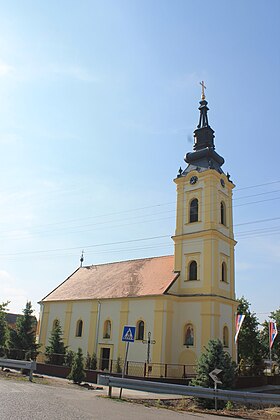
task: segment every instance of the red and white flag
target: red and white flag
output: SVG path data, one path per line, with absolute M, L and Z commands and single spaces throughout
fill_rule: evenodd
M 234 338 L 236 344 L 237 341 L 239 332 L 243 322 L 245 318 L 245 315 L 243 314 L 237 314 L 236 319 L 236 323 L 235 323 L 236 328 L 235 339 Z
M 269 324 L 269 345 L 270 349 L 272 348 L 274 341 L 278 333 L 277 326 L 276 327 L 276 322 L 270 321 Z

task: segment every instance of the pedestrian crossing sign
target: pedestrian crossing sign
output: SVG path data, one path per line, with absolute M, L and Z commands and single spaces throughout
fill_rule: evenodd
M 134 342 L 135 334 L 136 327 L 134 326 L 124 326 L 122 338 L 122 341 L 129 342 Z

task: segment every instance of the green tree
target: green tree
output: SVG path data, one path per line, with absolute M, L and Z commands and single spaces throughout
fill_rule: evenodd
M 63 334 L 61 326 L 59 321 L 57 319 L 53 327 L 49 341 L 49 345 L 46 347 L 45 351 L 46 359 L 47 357 L 46 363 L 58 365 L 63 365 L 66 351 L 67 347 L 64 343 L 63 340 Z
M 96 354 L 94 351 L 91 357 L 87 351 L 87 354 L 85 364 L 85 368 L 91 370 L 96 370 L 97 366 L 97 361 Z
M 92 355 L 91 360 L 90 369 L 92 370 L 96 370 L 97 368 L 97 357 L 95 351 Z
M 120 356 L 119 355 L 116 361 L 116 373 L 122 373 L 123 364 L 122 360 Z
M 71 367 L 74 359 L 75 353 L 75 352 L 69 349 L 67 349 L 66 352 L 64 360 L 64 365 L 68 367 Z
M 271 321 L 277 322 L 276 323 L 278 333 L 274 341 L 271 351 L 272 356 L 272 360 L 276 361 L 276 362 L 280 363 L 280 307 L 279 309 L 273 312 L 271 312 L 269 317 Z M 262 352 L 263 356 L 265 359 L 269 359 L 270 355 L 269 346 L 269 321 L 265 321 L 262 325 L 263 325 L 263 329 L 260 334 L 260 336 L 262 347 Z
M 80 384 L 85 379 L 84 364 L 84 360 L 82 350 L 81 348 L 78 348 L 78 352 L 75 354 L 70 374 L 69 373 L 68 379 L 72 380 L 75 383 Z
M 239 303 L 237 310 L 237 314 L 244 314 L 245 316 L 243 323 L 238 336 L 238 363 L 242 360 L 246 365 L 250 366 L 250 374 L 254 374 L 259 373 L 262 369 L 262 361 L 261 350 L 260 335 L 258 327 L 259 323 L 256 314 L 250 310 L 250 304 L 244 297 L 240 297 L 242 298 L 238 299 Z
M 6 319 L 6 312 L 9 302 L 3 302 L 0 306 L 0 356 L 4 356 L 6 352 L 8 344 L 9 336 L 9 332 L 8 325 Z
M 23 310 L 23 314 L 17 318 L 16 325 L 15 329 L 11 329 L 10 334 L 10 348 L 14 349 L 13 356 L 20 359 L 36 359 L 38 349 L 40 345 L 36 343 L 36 324 L 37 324 L 35 316 L 33 314 L 34 310 L 32 309 L 32 305 L 30 301 L 27 301 L 25 308 Z
M 218 339 L 210 339 L 204 353 L 200 357 L 197 364 L 196 373 L 197 374 L 196 378 L 191 381 L 191 385 L 213 388 L 214 384 L 212 379 L 210 378 L 209 373 L 215 369 L 221 369 L 222 371 L 219 377 L 221 378 L 222 384 L 218 386 L 223 389 L 231 389 L 234 385 L 236 373 L 236 364 L 232 360 L 229 354 L 224 351 L 222 342 Z M 207 407 L 212 408 L 214 403 L 212 400 L 200 399 L 198 400 L 203 406 Z M 224 404 L 219 404 L 220 408 Z

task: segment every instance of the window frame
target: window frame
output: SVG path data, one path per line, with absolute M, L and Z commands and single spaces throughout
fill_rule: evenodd
M 221 281 L 224 283 L 228 283 L 227 276 L 227 265 L 225 261 L 223 261 L 221 265 Z
M 103 339 L 111 339 L 112 331 L 112 323 L 110 319 L 106 319 L 104 322 L 103 329 Z
M 142 318 L 136 323 L 136 337 L 135 339 L 140 341 L 144 340 L 145 328 L 145 323 Z
M 83 321 L 84 320 L 81 319 L 77 320 L 76 327 L 76 332 L 75 336 L 79 338 L 81 338 L 83 334 Z
M 220 204 L 220 224 L 223 224 L 221 225 L 226 226 L 226 205 L 224 201 L 221 201 Z
M 188 267 L 188 280 L 191 281 L 197 281 L 198 279 L 198 265 L 196 260 L 191 260 Z M 191 267 L 195 267 L 195 269 L 193 268 Z
M 224 325 L 223 328 L 223 347 L 228 348 L 229 348 L 229 329 L 227 325 Z
M 195 197 L 191 199 L 189 205 L 189 223 L 195 223 L 199 221 L 199 202 L 198 198 Z

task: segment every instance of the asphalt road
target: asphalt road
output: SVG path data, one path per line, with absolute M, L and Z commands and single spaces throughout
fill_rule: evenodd
M 100 397 L 100 391 L 93 391 L 65 388 L 19 381 L 0 379 L 0 420 L 30 420 L 34 419 L 39 420 L 89 420 L 106 418 L 106 419 L 122 420 L 126 419 L 130 420 L 151 420 L 155 419 L 168 420 L 203 420 L 201 419 L 221 420 L 221 417 L 210 415 L 183 413 L 177 413 L 165 409 L 149 408 L 142 405 L 118 401 Z

